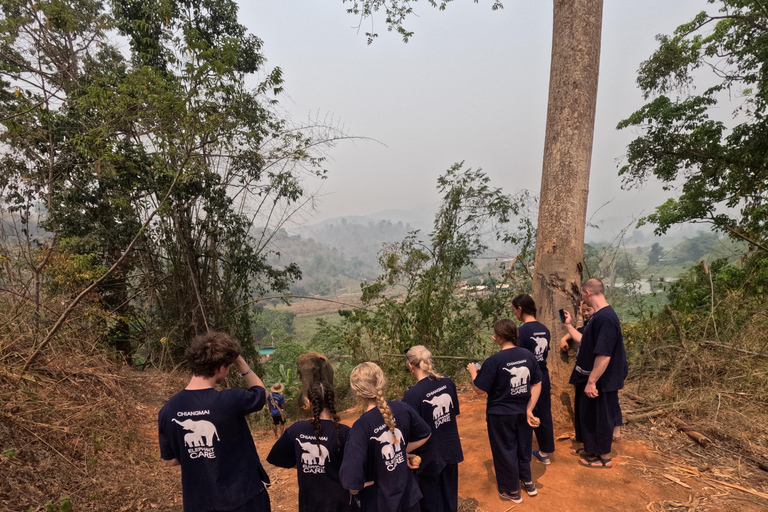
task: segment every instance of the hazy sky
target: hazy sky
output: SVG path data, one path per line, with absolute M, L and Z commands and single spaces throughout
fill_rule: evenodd
M 383 144 L 364 140 L 343 142 L 333 149 L 327 167 L 331 174 L 322 187 L 323 196 L 312 222 L 343 215 L 365 215 L 387 210 L 433 210 L 438 202 L 434 181 L 454 162 L 465 160 L 467 167 L 481 167 L 491 176 L 493 184 L 510 193 L 525 188 L 538 194 L 541 176 L 551 47 L 552 1 L 504 1 L 504 10 L 491 11 L 491 0 L 456 0 L 442 12 L 429 6 L 426 0 L 414 4 L 417 16 L 409 19 L 406 26 L 416 33 L 407 45 L 398 34 L 387 32 L 382 13 L 372 20 L 379 37 L 369 46 L 364 33 L 372 28 L 369 19 L 358 32 L 359 19 L 345 11 L 349 5 L 336 0 L 241 0 L 240 21 L 263 40 L 269 67 L 280 66 L 284 73 L 286 94 L 280 100 L 296 122 L 329 115 L 351 135 L 374 138 Z M 637 67 L 656 48 L 655 35 L 670 32 L 707 6 L 705 0 L 605 0 L 600 77 L 590 189 L 588 218 L 609 200 L 593 219 L 605 222 L 605 236 L 669 197 L 657 184 L 640 191 L 621 191 L 617 167 L 633 134 L 630 130 L 616 131 L 616 124 L 644 103 L 635 82 Z

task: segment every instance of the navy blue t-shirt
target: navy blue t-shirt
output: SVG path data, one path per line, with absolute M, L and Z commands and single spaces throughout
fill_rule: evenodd
M 281 409 L 285 404 L 285 400 L 282 394 L 273 392 L 269 394 L 267 398 L 267 402 L 269 406 L 270 416 L 281 416 Z
M 416 410 L 432 430 L 432 436 L 423 447 L 429 447 L 425 452 L 429 458 L 429 448 L 433 449 L 435 454 L 441 457 L 446 463 L 458 463 L 463 461 L 463 454 L 455 417 L 460 414 L 459 403 L 455 383 L 448 377 L 437 379 L 427 377 L 407 389 L 402 400 Z M 422 465 L 429 462 L 423 460 Z
M 273 446 L 267 458 L 268 462 L 276 466 L 287 468 L 296 467 L 299 487 L 299 511 L 304 512 L 328 512 L 353 511 L 356 506 L 350 504 L 350 493 L 342 487 L 339 477 L 339 471 L 344 454 L 344 448 L 351 429 L 347 425 L 339 424 L 339 440 L 334 422 L 330 420 L 320 420 L 321 424 L 320 445 L 316 444 L 315 432 L 310 419 L 294 423 L 288 427 L 281 437 Z
M 534 356 L 542 371 L 547 370 L 547 359 L 550 346 L 550 332 L 547 327 L 537 321 L 527 322 L 518 327 L 518 346 L 529 350 Z
M 363 512 L 398 512 L 414 506 L 422 497 L 414 476 L 406 461 L 406 447 L 409 442 L 419 441 L 429 436 L 431 432 L 429 427 L 413 408 L 400 401 L 387 401 L 395 419 L 396 427 L 394 435 L 400 440 L 400 444 L 392 444 L 393 436 L 378 409 L 374 408 L 366 412 L 354 423 L 346 445 L 344 457 L 340 471 L 340 476 L 343 487 L 349 490 L 360 490 L 359 495 Z M 364 489 L 364 483 L 372 480 L 375 484 Z
M 183 390 L 169 399 L 158 414 L 159 443 L 161 458 L 165 460 L 177 459 L 181 466 L 184 512 L 201 512 L 236 509 L 252 499 L 264 489 L 260 476 L 262 470 L 254 442 L 245 415 L 261 410 L 264 406 L 267 395 L 263 387 L 255 386 L 249 389 L 236 388 L 219 391 L 213 388 L 197 390 Z
M 488 393 L 486 414 L 505 415 L 526 414 L 527 404 L 531 394 L 531 387 L 540 382 L 542 378 L 541 371 L 532 354 L 529 350 L 517 347 L 501 350 L 484 361 L 473 383 L 479 389 Z
M 569 382 L 578 386 L 586 385 L 597 355 L 603 355 L 611 358 L 607 368 L 598 381 L 602 391 L 607 392 L 617 391 L 623 388 L 628 369 L 624 344 L 619 319 L 617 315 L 611 306 L 606 306 L 594 313 L 584 328 L 575 366 Z

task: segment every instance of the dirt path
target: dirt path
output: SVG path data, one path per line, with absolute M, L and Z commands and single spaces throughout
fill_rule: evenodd
M 537 510 L 549 510 L 557 512 L 606 512 L 610 511 L 691 512 L 740 511 L 755 512 L 768 510 L 768 501 L 726 485 L 744 481 L 701 455 L 699 468 L 690 466 L 691 461 L 680 456 L 662 452 L 660 448 L 640 439 L 630 430 L 622 443 L 615 445 L 614 468 L 609 470 L 583 468 L 577 464 L 578 458 L 569 454 L 570 441 L 559 441 L 551 466 L 544 466 L 536 461 L 532 462 L 533 475 L 539 495 L 531 498 L 523 494 L 523 504 L 516 505 L 498 498 L 485 420 L 485 398 L 469 392 L 459 395 L 461 410 L 458 425 L 466 460 L 459 465 L 459 480 L 460 512 L 495 512 Z M 179 468 L 164 468 L 157 459 L 156 414 L 165 399 L 176 391 L 181 382 L 157 378 L 158 382 L 145 382 L 145 392 L 138 407 L 144 420 L 139 427 L 147 453 L 137 465 L 125 469 L 121 492 L 126 498 L 121 511 L 146 510 L 181 512 L 181 485 Z M 266 463 L 265 459 L 275 441 L 270 427 L 252 432 L 258 451 L 275 484 L 269 490 L 273 511 L 297 511 L 298 490 L 295 469 L 276 468 Z M 342 412 L 342 422 L 350 426 L 358 417 L 359 409 Z M 555 436 L 571 433 L 570 425 L 556 425 Z M 665 432 L 656 432 L 657 436 L 663 439 Z M 127 498 L 138 494 L 142 499 Z M 645 424 L 644 430 L 655 428 Z
M 614 453 L 614 468 L 609 470 L 589 469 L 577 465 L 578 458 L 570 455 L 571 441 L 558 442 L 551 466 L 544 466 L 536 461 L 532 463 L 533 476 L 539 493 L 533 498 L 523 495 L 524 502 L 518 505 L 500 500 L 497 491 L 485 420 L 485 398 L 467 393 L 460 395 L 461 413 L 458 424 L 466 461 L 459 465 L 459 481 L 460 511 L 493 512 L 536 510 L 549 510 L 558 512 L 699 511 L 765 511 L 768 507 L 768 500 L 761 505 L 756 504 L 750 496 L 723 486 L 706 486 L 699 479 L 681 477 L 680 468 L 659 454 L 656 449 L 639 440 L 625 438 Z M 297 507 L 297 489 L 295 469 L 284 469 L 267 466 L 278 479 L 269 491 L 274 511 L 295 511 Z M 254 433 L 259 454 L 265 458 L 274 441 L 271 430 Z M 342 422 L 351 426 L 357 416 L 357 411 L 346 411 L 342 416 Z M 567 428 L 555 426 L 556 435 L 569 433 Z M 680 483 L 674 482 L 663 475 L 678 479 Z

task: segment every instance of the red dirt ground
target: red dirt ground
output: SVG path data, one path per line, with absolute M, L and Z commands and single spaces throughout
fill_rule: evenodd
M 518 505 L 500 500 L 497 493 L 485 421 L 485 397 L 463 392 L 460 396 L 461 412 L 458 422 L 465 458 L 460 465 L 460 512 L 472 511 L 479 512 L 542 510 L 565 512 L 649 511 L 654 512 L 734 511 L 765 512 L 768 508 L 768 501 L 711 481 L 730 481 L 728 475 L 709 468 L 700 473 L 698 468 L 686 465 L 687 460 L 659 450 L 625 432 L 623 443 L 615 444 L 614 468 L 609 470 L 584 468 L 578 465 L 578 458 L 569 454 L 570 441 L 558 441 L 552 465 L 544 466 L 536 461 L 532 462 L 533 475 L 539 495 L 531 498 L 523 494 L 523 503 Z M 153 483 L 157 492 L 165 498 L 150 503 L 146 510 L 181 512 L 181 492 L 179 468 L 160 468 L 144 476 Z M 297 485 L 295 469 L 276 468 L 264 463 L 274 482 L 269 491 L 274 511 L 297 511 Z M 274 441 L 271 428 L 253 432 L 259 454 L 264 461 Z M 155 420 L 160 403 L 148 409 L 147 422 L 142 431 L 156 443 Z M 342 415 L 342 422 L 351 426 L 360 410 L 347 410 Z M 570 434 L 570 426 L 555 424 L 555 435 Z M 132 504 L 127 510 L 145 509 Z

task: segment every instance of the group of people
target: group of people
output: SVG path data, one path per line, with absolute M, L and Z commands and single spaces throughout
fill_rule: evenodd
M 458 465 L 464 458 L 455 418 L 460 412 L 455 383 L 448 377 L 434 372 L 431 353 L 423 346 L 414 346 L 406 353 L 407 367 L 417 383 L 406 390 L 402 400 L 386 400 L 386 379 L 381 368 L 373 362 L 360 363 L 350 374 L 350 387 L 363 404 L 364 411 L 351 428 L 339 422 L 332 382 L 314 382 L 309 388 L 305 405 L 311 410 L 311 419 L 292 423 L 274 444 L 266 460 L 274 466 L 297 469 L 299 489 L 299 510 L 321 512 L 358 510 L 387 512 L 456 511 L 458 507 Z M 268 400 L 280 412 L 284 403 L 276 388 L 268 397 L 264 385 L 243 360 L 239 343 L 224 333 L 209 333 L 194 339 L 185 355 L 193 372 L 189 385 L 166 403 L 158 417 L 161 457 L 170 465 L 181 464 L 184 512 L 261 512 L 271 510 L 265 486 L 270 480 L 259 459 L 245 417 L 262 408 Z M 499 319 L 493 326 L 493 339 L 500 349 L 481 364 L 472 363 L 467 366 L 476 392 L 487 394 L 487 428 L 500 498 L 521 503 L 521 486 L 530 497 L 538 493 L 529 468 L 533 457 L 547 466 L 555 449 L 547 361 L 551 332 L 536 319 L 536 302 L 528 295 L 519 295 L 511 301 L 520 326 L 510 319 Z M 575 440 L 584 447 L 573 451 L 582 465 L 592 468 L 610 468 L 614 428 L 622 421 L 617 396 L 626 376 L 627 364 L 617 315 L 606 301 L 600 281 L 588 280 L 582 287 L 583 304 L 593 310 L 591 317 L 579 331 L 572 326 L 567 311 L 563 321 L 574 341 L 581 341 L 570 382 L 575 386 Z M 225 378 L 233 364 L 249 387 L 217 391 L 214 386 Z M 534 431 L 539 449 L 531 448 Z

